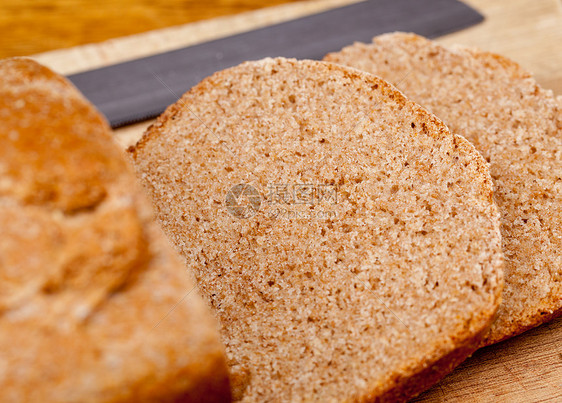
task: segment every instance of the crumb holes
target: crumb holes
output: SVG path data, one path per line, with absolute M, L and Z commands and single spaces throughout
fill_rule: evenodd
M 226 172 L 230 172 L 229 173 L 233 171 L 233 168 L 231 167 L 226 167 L 224 168 Z
M 324 143 L 327 141 L 323 138 L 322 137 L 319 141 L 319 143 L 323 144 Z
M 195 217 L 196 222 L 200 222 L 200 218 L 199 217 Z
M 268 286 L 272 287 L 271 286 L 275 285 L 275 281 L 274 280 L 270 280 L 267 282 Z
M 307 317 L 307 322 L 310 323 L 314 322 L 314 319 L 310 316 Z
M 294 104 L 296 102 L 296 98 L 295 95 L 292 94 L 288 96 L 289 103 L 290 102 Z
M 414 122 L 411 122 L 411 127 L 414 129 L 416 126 Z
M 394 194 L 398 192 L 399 188 L 399 186 L 397 185 L 393 185 L 391 188 L 391 194 Z
M 527 224 L 528 220 L 529 219 L 524 218 L 523 220 L 522 218 L 523 223 Z
M 311 272 L 306 272 L 304 273 L 305 277 L 309 278 L 309 279 L 313 277 L 311 276 L 313 276 Z
M 320 233 L 322 237 L 325 236 L 326 232 L 325 228 L 321 228 L 321 229 Z
M 379 85 L 378 84 L 374 84 L 372 87 L 373 90 L 377 90 L 379 87 Z
M 265 153 L 264 154 L 265 157 L 269 157 L 271 155 L 267 152 Z

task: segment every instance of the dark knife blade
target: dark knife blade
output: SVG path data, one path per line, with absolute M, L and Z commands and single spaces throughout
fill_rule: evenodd
M 156 117 L 180 96 L 204 78 L 219 70 L 236 65 L 244 61 L 279 56 L 307 59 L 321 59 L 326 54 L 358 41 L 369 42 L 375 36 L 386 32 L 399 31 L 413 32 L 432 38 L 462 29 L 482 21 L 483 17 L 473 9 L 456 0 L 368 0 L 282 23 L 180 49 L 72 75 L 68 77 L 78 88 L 107 118 L 113 128 Z

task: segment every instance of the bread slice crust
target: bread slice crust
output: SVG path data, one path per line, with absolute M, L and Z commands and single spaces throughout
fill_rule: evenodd
M 29 59 L 16 58 L 0 61 L 0 218 L 2 233 L 0 240 L 0 288 L 0 350 L 5 367 L 0 376 L 0 401 L 111 402 L 155 401 L 230 402 L 230 390 L 224 351 L 215 321 L 197 292 L 181 261 L 154 220 L 151 209 L 123 153 L 114 142 L 108 123 L 67 80 Z

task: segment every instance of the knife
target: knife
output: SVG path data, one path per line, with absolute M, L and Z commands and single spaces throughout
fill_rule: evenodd
M 188 47 L 72 75 L 68 77 L 85 96 L 103 113 L 114 128 L 156 117 L 169 105 L 177 101 L 178 97 L 206 77 L 217 71 L 236 65 L 244 61 L 279 56 L 303 59 L 322 59 L 324 55 L 357 41 L 370 42 L 373 37 L 386 32 L 399 31 L 413 32 L 431 38 L 453 32 L 481 22 L 484 18 L 478 12 L 457 0 L 368 0 L 285 22 Z

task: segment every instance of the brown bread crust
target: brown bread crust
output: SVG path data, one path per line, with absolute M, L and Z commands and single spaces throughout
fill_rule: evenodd
M 426 367 L 421 369 L 409 377 L 399 377 L 394 382 L 394 387 L 389 389 L 383 396 L 364 399 L 365 403 L 373 401 L 376 402 L 395 402 L 406 401 L 428 389 L 452 371 L 476 350 L 479 346 L 485 333 L 489 328 L 488 326 L 474 338 L 459 341 L 459 347 L 437 360 L 431 363 L 427 363 Z
M 16 58 L 0 61 L 0 224 L 2 231 L 0 243 L 0 352 L 4 369 L 0 372 L 0 401 L 49 402 L 226 402 L 231 399 L 223 348 L 213 319 L 181 262 L 154 221 L 149 204 L 145 199 L 123 154 L 113 141 L 110 129 L 105 120 L 67 80 L 31 60 Z

